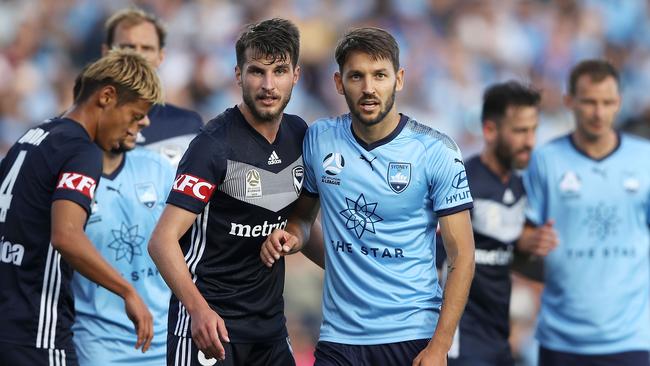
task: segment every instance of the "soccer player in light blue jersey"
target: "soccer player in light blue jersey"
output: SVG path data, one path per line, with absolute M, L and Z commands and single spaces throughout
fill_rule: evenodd
M 469 213 L 472 203 L 460 150 L 451 138 L 398 112 L 394 95 L 403 87 L 404 71 L 399 65 L 399 50 L 395 39 L 386 31 L 376 28 L 360 28 L 348 32 L 340 41 L 335 52 L 339 68 L 334 77 L 337 91 L 345 97 L 351 113 L 316 121 L 308 130 L 303 145 L 305 172 L 303 191 L 285 230 L 275 230 L 263 245 L 259 257 L 270 267 L 283 255 L 300 250 L 309 237 L 309 229 L 320 206 L 326 254 L 323 300 L 323 321 L 316 351 L 316 365 L 445 365 L 452 338 L 465 304 L 474 269 L 474 245 Z M 439 285 L 435 265 L 435 232 L 439 221 L 450 262 L 449 275 L 444 293 Z
M 650 159 L 650 142 L 618 133 L 612 127 L 621 103 L 618 72 L 610 63 L 600 60 L 586 60 L 575 66 L 570 75 L 566 105 L 574 112 L 576 127 L 571 134 L 554 140 L 534 152 L 524 181 L 529 201 L 527 219 L 530 225 L 524 230 L 524 236 L 529 234 L 533 226 L 549 225 L 553 220 L 559 243 L 545 258 L 545 287 L 542 297 L 537 336 L 540 342 L 540 365 L 556 366 L 575 365 L 648 366 L 650 341 Z
M 146 250 L 146 244 L 162 211 L 166 197 L 174 178 L 174 171 L 170 162 L 158 153 L 142 148 L 135 149 L 137 133 L 150 124 L 146 116 L 136 131 L 130 132 L 117 148 L 103 152 L 102 179 L 96 190 L 95 201 L 85 230 L 86 234 L 104 259 L 130 283 L 147 305 L 153 318 L 153 337 L 148 352 L 141 352 L 135 348 L 133 339 L 134 326 L 123 310 L 124 302 L 119 296 L 97 285 L 78 273 L 74 273 L 71 286 L 75 297 L 75 321 L 72 326 L 74 343 L 80 366 L 107 365 L 165 365 L 167 334 L 167 316 L 170 292 Z M 75 86 L 75 96 L 81 87 L 79 79 Z

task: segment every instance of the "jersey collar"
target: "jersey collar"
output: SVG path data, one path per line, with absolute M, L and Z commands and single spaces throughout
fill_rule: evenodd
M 578 153 L 591 160 L 597 162 L 601 162 L 613 155 L 617 151 L 618 151 L 622 143 L 622 135 L 616 130 L 617 143 L 613 150 L 604 156 L 597 159 L 590 156 L 584 151 L 578 147 L 573 138 L 573 133 L 569 134 L 568 137 L 571 145 Z
M 383 138 L 377 141 L 370 143 L 365 142 L 356 135 L 352 127 L 352 122 L 351 114 L 348 113 L 347 116 L 350 121 L 349 128 L 352 135 L 359 145 L 367 151 L 370 151 L 376 148 L 386 144 L 390 142 L 396 138 L 400 133 L 403 129 L 410 118 L 405 115 L 400 113 L 400 120 L 398 124 L 394 130 L 390 134 Z

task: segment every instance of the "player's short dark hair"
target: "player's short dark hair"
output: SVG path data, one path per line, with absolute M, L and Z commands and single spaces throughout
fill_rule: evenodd
M 537 107 L 542 99 L 539 91 L 531 86 L 523 84 L 513 80 L 502 83 L 493 84 L 486 89 L 483 96 L 483 103 L 481 115 L 481 121 L 484 123 L 489 120 L 499 123 L 506 114 L 509 106 L 528 106 Z
M 394 37 L 389 33 L 383 29 L 372 27 L 366 27 L 349 30 L 339 41 L 335 51 L 335 58 L 340 70 L 338 71 L 342 71 L 344 65 L 351 52 L 362 52 L 367 54 L 374 60 L 384 59 L 392 62 L 395 72 L 399 69 L 399 47 Z
M 568 90 L 570 95 L 575 95 L 577 88 L 577 83 L 579 78 L 584 75 L 588 75 L 592 81 L 597 82 L 603 81 L 606 77 L 613 77 L 618 86 L 620 82 L 619 74 L 616 68 L 608 61 L 600 59 L 589 59 L 587 60 L 583 60 L 572 68 L 569 77 Z
M 286 62 L 289 56 L 293 68 L 297 65 L 299 56 L 300 46 L 300 37 L 298 29 L 291 21 L 280 18 L 273 18 L 256 23 L 248 24 L 240 35 L 236 43 L 236 58 L 237 64 L 241 69 L 246 61 L 246 50 L 252 50 L 251 58 L 257 60 L 271 58 L 275 62 Z
M 167 32 L 164 26 L 158 17 L 141 9 L 133 7 L 130 7 L 119 11 L 112 15 L 105 23 L 105 35 L 106 33 L 105 43 L 108 48 L 112 48 L 115 35 L 115 31 L 119 24 L 123 23 L 128 27 L 134 26 L 146 22 L 148 22 L 154 25 L 159 41 L 159 48 L 161 49 L 165 47 L 166 37 Z

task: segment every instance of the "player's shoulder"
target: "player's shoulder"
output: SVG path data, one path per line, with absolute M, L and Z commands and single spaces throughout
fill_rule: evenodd
M 55 155 L 60 156 L 61 153 L 67 152 L 71 154 L 80 154 L 78 153 L 90 154 L 96 157 L 102 155 L 101 149 L 91 140 L 88 133 L 81 124 L 70 119 L 66 118 L 53 118 L 27 131 L 18 141 L 28 141 L 35 144 L 40 138 L 44 142 L 39 146 L 46 150 L 46 155 Z
M 150 112 L 150 117 L 155 118 L 164 118 L 169 120 L 180 121 L 187 127 L 193 127 L 197 132 L 203 125 L 203 121 L 201 117 L 197 112 L 171 104 L 168 103 L 154 106 Z
M 132 150 L 127 153 L 128 159 L 132 159 L 135 164 L 143 166 L 150 166 L 153 164 L 156 168 L 163 169 L 173 169 L 168 159 L 164 158 L 161 154 L 155 151 L 139 146 Z
M 570 134 L 566 134 L 555 138 L 549 141 L 534 149 L 532 155 L 540 158 L 548 156 L 556 156 L 556 154 L 566 153 L 568 150 L 572 150 L 574 149 Z
M 404 127 L 402 136 L 417 140 L 425 146 L 429 150 L 438 150 L 444 148 L 458 153 L 460 150 L 458 146 L 452 138 L 446 134 L 434 128 L 419 122 L 412 118 L 406 116 L 407 120 Z
M 620 132 L 619 136 L 621 140 L 621 146 L 625 147 L 628 151 L 632 151 L 637 154 L 641 154 L 641 152 L 645 152 L 647 157 L 647 153 L 650 152 L 650 140 L 641 137 L 626 133 Z
M 331 116 L 320 118 L 316 120 L 309 126 L 308 130 L 308 134 L 313 135 L 318 135 L 341 128 L 348 128 L 351 122 L 351 115 L 348 113 L 337 116 Z

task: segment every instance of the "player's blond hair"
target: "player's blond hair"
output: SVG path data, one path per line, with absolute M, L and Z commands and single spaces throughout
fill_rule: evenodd
M 116 50 L 110 51 L 102 58 L 86 67 L 79 76 L 75 84 L 75 103 L 84 102 L 94 92 L 105 85 L 112 85 L 117 89 L 118 105 L 140 99 L 155 104 L 163 104 L 163 94 L 160 80 L 154 68 L 141 56 L 131 50 Z

